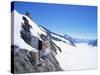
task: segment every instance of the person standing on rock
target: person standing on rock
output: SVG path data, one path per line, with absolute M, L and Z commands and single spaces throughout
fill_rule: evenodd
M 48 58 L 49 53 L 50 55 L 50 45 L 49 40 L 45 40 L 43 44 L 43 50 L 44 52 L 42 58 L 42 59 L 46 60 L 44 59 Z

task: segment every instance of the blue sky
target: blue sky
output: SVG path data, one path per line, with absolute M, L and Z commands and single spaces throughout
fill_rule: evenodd
M 52 31 L 63 35 L 66 34 L 67 34 L 73 37 L 84 38 L 96 38 L 97 36 L 97 7 L 95 6 L 84 6 L 74 5 L 70 5 L 54 4 L 40 3 L 20 2 L 15 2 L 14 5 L 14 9 L 20 13 L 23 14 L 25 14 L 26 11 L 29 11 L 32 17 L 32 21 L 33 20 L 39 25 L 45 26 L 47 28 Z

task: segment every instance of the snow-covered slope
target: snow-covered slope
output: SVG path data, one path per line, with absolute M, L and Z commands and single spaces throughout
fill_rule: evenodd
M 23 49 L 31 50 L 35 50 L 36 52 L 36 50 L 27 44 L 25 42 L 20 36 L 20 32 L 22 27 L 21 28 L 21 23 L 22 25 L 23 21 L 22 17 L 24 16 L 28 19 L 29 23 L 32 27 L 30 30 L 32 35 L 33 35 L 40 39 L 41 40 L 42 40 L 39 36 L 38 34 L 42 34 L 41 33 L 45 35 L 47 34 L 45 33 L 40 29 L 39 29 L 38 25 L 29 18 L 27 16 L 20 14 L 15 10 L 14 10 L 11 15 L 12 19 L 11 17 L 12 21 L 12 28 L 13 32 L 12 30 L 13 35 L 12 36 L 13 40 L 11 41 L 12 45 L 16 45 Z M 13 27 L 13 25 L 14 25 L 14 26 Z
M 65 43 L 52 40 L 59 46 L 60 46 L 63 51 L 61 51 L 63 52 L 58 54 L 60 55 L 56 55 L 57 60 L 59 61 L 60 65 L 62 68 L 62 69 L 67 70 L 73 70 L 88 69 L 96 69 L 97 67 L 97 47 L 93 47 L 89 46 L 88 45 L 83 43 L 84 44 L 80 43 L 82 44 L 76 44 L 76 47 L 74 47 Z
M 70 41 L 63 38 L 54 34 L 51 34 L 53 37 L 58 38 L 62 41 L 68 44 L 70 44 Z
M 56 59 L 53 54 L 49 53 L 50 50 L 45 52 L 43 51 L 44 52 L 43 55 L 47 53 L 50 55 L 48 55 L 49 57 L 45 59 L 47 60 L 40 61 L 39 58 L 43 59 L 39 56 L 39 51 L 38 53 L 39 49 L 38 51 L 40 45 L 38 44 L 41 44 L 37 42 L 41 41 L 39 40 L 44 41 L 42 37 L 41 39 L 41 35 L 40 37 L 41 34 L 47 36 L 45 31 L 41 30 L 36 23 L 26 16 L 18 13 L 16 10 L 14 10 L 11 15 L 12 23 L 12 29 L 10 30 L 12 30 L 11 34 L 12 32 L 11 47 L 11 72 L 13 73 L 17 73 L 17 74 L 21 73 L 25 73 L 40 72 L 45 72 L 58 71 L 62 71 L 62 69 L 59 64 L 59 63 Z M 32 38 L 27 38 L 30 37 Z

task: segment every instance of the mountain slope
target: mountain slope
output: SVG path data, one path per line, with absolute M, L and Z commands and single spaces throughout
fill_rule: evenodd
M 60 71 L 62 70 L 60 66 L 58 61 L 56 60 L 55 56 L 51 53 L 48 54 L 48 58 L 45 60 L 39 60 L 39 55 L 38 44 L 38 40 L 41 40 L 42 42 L 44 41 L 42 37 L 40 36 L 41 34 L 45 36 L 47 36 L 46 33 L 41 30 L 36 23 L 31 20 L 31 19 L 24 15 L 20 14 L 15 10 L 14 10 L 11 15 L 12 21 L 12 35 L 11 46 L 12 44 L 11 49 L 11 60 L 12 64 L 11 62 L 12 68 L 11 66 L 12 70 L 12 73 L 24 73 L 39 72 L 45 72 L 56 71 Z M 55 47 L 57 48 L 57 46 L 52 46 Z M 40 65 L 37 64 L 39 63 Z M 54 51 L 53 49 L 52 51 Z

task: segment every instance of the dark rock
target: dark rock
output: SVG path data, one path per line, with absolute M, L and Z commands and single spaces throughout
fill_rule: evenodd
M 49 54 L 48 58 L 45 60 L 39 61 L 42 62 L 39 67 L 39 64 L 38 66 L 36 62 L 37 60 L 37 54 L 36 53 L 32 51 L 28 51 L 24 49 L 16 48 L 16 46 L 14 46 L 15 48 L 14 47 L 12 51 L 14 52 L 14 56 L 11 58 L 14 58 L 14 64 L 13 62 L 14 68 L 14 72 L 15 74 L 24 73 L 40 72 L 45 72 L 58 71 L 62 71 L 62 70 L 58 62 L 53 54 Z

